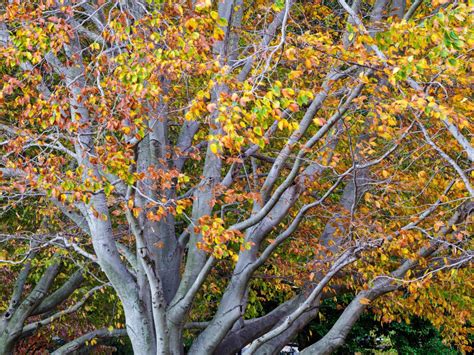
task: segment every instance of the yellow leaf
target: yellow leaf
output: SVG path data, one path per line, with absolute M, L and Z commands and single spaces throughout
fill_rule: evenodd
M 303 72 L 299 70 L 294 70 L 289 73 L 289 79 L 292 80 L 299 78 L 302 74 Z
M 361 304 L 366 305 L 370 304 L 371 300 L 367 298 L 361 298 L 359 301 Z
M 370 81 L 367 75 L 365 75 L 362 71 L 359 75 L 359 79 L 362 80 L 360 81 L 366 84 L 369 84 L 370 82 Z
M 322 126 L 326 123 L 325 122 L 322 118 L 317 117 L 313 119 L 313 122 L 318 126 Z
M 296 51 L 294 48 L 290 48 L 285 51 L 285 56 L 286 56 L 288 60 L 296 60 L 296 59 L 295 55 Z
M 200 10 L 211 7 L 212 5 L 211 0 L 201 0 L 196 3 L 196 9 L 199 10 Z
M 219 150 L 218 144 L 214 142 L 215 143 L 211 143 L 210 145 L 210 149 L 212 153 L 217 154 L 218 152 L 218 148 Z
M 195 18 L 192 18 L 187 21 L 186 20 L 185 26 L 187 30 L 191 32 L 195 30 L 197 27 L 197 22 Z
M 393 116 L 389 116 L 388 120 L 388 124 L 391 126 L 395 126 L 397 125 L 397 121 L 396 120 Z
M 281 131 L 282 130 L 286 127 L 288 127 L 288 121 L 285 119 L 281 119 L 278 123 L 278 127 Z
M 218 13 L 216 11 L 212 11 L 211 10 L 210 15 L 213 20 L 217 20 L 219 17 Z
M 435 232 L 439 231 L 441 227 L 444 227 L 444 223 L 441 221 L 437 221 L 436 223 L 435 221 L 434 228 Z
M 96 42 L 95 42 L 91 44 L 90 47 L 91 49 L 95 50 L 99 50 L 100 48 L 100 44 Z
M 224 39 L 225 35 L 224 31 L 220 28 L 219 27 L 215 27 L 214 29 L 213 38 L 219 41 Z
M 262 136 L 263 134 L 262 128 L 259 126 L 257 126 L 253 128 L 254 133 L 258 135 L 258 136 Z

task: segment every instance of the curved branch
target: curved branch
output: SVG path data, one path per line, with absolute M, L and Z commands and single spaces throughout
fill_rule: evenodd
M 9 325 L 12 327 L 9 332 L 11 337 L 13 338 L 21 334 L 23 325 L 25 321 L 31 314 L 37 305 L 43 300 L 52 284 L 59 271 L 60 265 L 59 263 L 55 263 L 46 269 L 34 288 L 16 310 L 9 321 Z
M 69 342 L 62 346 L 50 354 L 55 355 L 62 355 L 69 354 L 83 347 L 85 344 L 87 342 L 97 338 L 101 339 L 106 338 L 123 337 L 127 336 L 127 331 L 124 329 L 114 329 L 110 330 L 106 328 L 96 330 L 92 331 L 80 337 Z
M 235 230 L 244 230 L 254 225 L 259 222 L 264 218 L 277 202 L 286 189 L 291 185 L 296 177 L 305 157 L 310 149 L 322 138 L 345 113 L 354 99 L 359 95 L 365 84 L 360 84 L 351 90 L 351 93 L 344 104 L 333 115 L 324 126 L 320 128 L 316 134 L 308 140 L 298 153 L 291 171 L 284 181 L 275 191 L 271 197 L 258 213 L 244 221 L 233 225 L 228 229 Z
M 474 188 L 473 188 L 464 172 L 454 160 L 440 148 L 435 144 L 429 135 L 424 125 L 419 122 L 417 122 L 426 140 L 430 146 L 438 152 L 438 154 L 452 166 L 460 176 L 464 183 L 472 198 L 474 198 Z
M 81 300 L 69 307 L 52 315 L 49 317 L 39 321 L 28 324 L 22 328 L 22 334 L 27 334 L 37 329 L 42 326 L 44 326 L 51 323 L 57 319 L 65 315 L 75 312 L 97 291 L 105 287 L 109 286 L 109 284 L 105 284 L 103 285 L 97 286 L 88 291 L 82 298 Z
M 352 248 L 341 255 L 334 263 L 331 268 L 321 280 L 304 302 L 289 315 L 286 318 L 279 326 L 257 339 L 244 351 L 243 355 L 248 355 L 252 354 L 264 343 L 276 337 L 290 327 L 297 318 L 311 307 L 313 302 L 320 296 L 324 287 L 325 287 L 335 274 L 348 265 L 356 260 L 356 254 L 362 250 L 361 246 L 356 248 Z
M 425 258 L 432 254 L 438 249 L 439 241 L 432 241 L 428 247 L 423 247 L 418 253 L 420 258 L 408 260 L 405 260 L 397 269 L 392 272 L 390 277 L 378 277 L 373 282 L 374 286 L 368 290 L 361 291 L 351 302 L 330 330 L 322 339 L 305 349 L 300 353 L 304 355 L 317 354 L 325 355 L 329 354 L 342 345 L 353 326 L 367 306 L 367 300 L 372 301 L 386 293 L 391 292 L 399 288 L 395 281 L 405 275 L 407 271 L 418 265 L 418 259 Z M 463 221 L 471 215 L 474 211 L 474 202 L 469 202 L 460 206 L 448 222 L 448 226 L 443 227 L 440 234 L 444 235 L 452 230 L 452 226 Z
M 462 147 L 466 153 L 468 157 L 471 162 L 474 162 L 474 148 L 469 142 L 463 134 L 461 133 L 456 125 L 448 120 L 447 118 L 441 119 L 449 131 L 452 135 Z
M 45 298 L 35 309 L 32 313 L 31 316 L 42 314 L 48 312 L 52 310 L 64 301 L 80 286 L 84 279 L 83 270 L 79 269 L 58 289 L 54 292 Z

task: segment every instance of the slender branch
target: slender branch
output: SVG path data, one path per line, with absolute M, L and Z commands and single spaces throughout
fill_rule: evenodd
M 320 128 L 316 134 L 308 140 L 298 153 L 291 171 L 282 184 L 278 187 L 265 205 L 256 214 L 244 221 L 233 225 L 228 229 L 235 230 L 243 230 L 252 226 L 261 221 L 273 207 L 287 188 L 292 184 L 297 175 L 304 158 L 310 150 L 330 129 L 345 113 L 354 99 L 359 95 L 365 84 L 360 84 L 353 88 L 346 101 L 326 123 L 324 126 Z
M 352 248 L 344 253 L 338 258 L 324 277 L 303 303 L 295 310 L 278 326 L 264 335 L 255 340 L 243 353 L 245 355 L 252 355 L 258 347 L 262 344 L 277 336 L 283 332 L 303 313 L 309 308 L 314 300 L 321 295 L 323 289 L 336 273 L 337 273 L 343 268 L 356 260 L 355 254 L 361 251 L 361 248 Z
M 178 300 L 174 301 L 170 304 L 169 310 L 177 306 L 184 311 L 188 310 L 191 305 L 194 298 L 197 293 L 204 282 L 211 269 L 214 265 L 216 261 L 214 257 L 210 256 L 196 278 L 192 285 L 190 286 L 185 295 Z M 177 313 L 182 313 L 181 311 Z
M 29 333 L 39 328 L 39 327 L 47 325 L 60 318 L 65 315 L 70 314 L 75 312 L 82 307 L 87 300 L 96 292 L 110 285 L 111 284 L 106 284 L 97 286 L 88 291 L 82 298 L 82 299 L 64 310 L 57 312 L 49 317 L 26 325 L 22 328 L 22 333 Z
M 421 122 L 417 122 L 425 138 L 429 145 L 433 147 L 443 159 L 447 161 L 456 171 L 459 174 L 471 196 L 474 198 L 474 188 L 473 188 L 464 172 L 460 167 L 453 159 L 434 143 L 423 124 Z
M 80 349 L 88 342 L 94 339 L 112 338 L 119 337 L 126 337 L 127 333 L 126 329 L 113 329 L 103 328 L 101 329 L 95 330 L 88 333 L 67 343 L 50 354 L 53 355 L 64 355 L 72 353 Z
M 414 14 L 420 5 L 422 4 L 423 0 L 415 0 L 410 7 L 403 17 L 404 20 L 407 20 L 411 18 Z
M 81 269 L 78 269 L 74 274 L 70 276 L 68 280 L 59 288 L 51 294 L 44 299 L 35 309 L 32 313 L 31 316 L 42 314 L 51 311 L 56 307 L 63 302 L 80 286 L 84 279 L 83 273 L 85 272 Z

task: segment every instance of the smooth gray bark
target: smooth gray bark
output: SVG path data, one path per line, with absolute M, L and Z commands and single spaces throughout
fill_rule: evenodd
M 64 355 L 72 353 L 82 348 L 85 344 L 93 339 L 100 339 L 108 338 L 123 337 L 127 335 L 126 330 L 122 329 L 115 329 L 111 330 L 104 328 L 102 329 L 94 330 L 65 344 L 51 353 L 53 355 Z
M 365 86 L 355 79 L 349 87 L 334 93 L 333 88 L 339 80 L 361 75 L 372 76 L 375 72 L 354 66 L 346 69 L 329 68 L 324 82 L 303 114 L 298 127 L 284 142 L 274 158 L 261 154 L 257 145 L 246 147 L 239 157 L 243 160 L 227 169 L 226 162 L 207 145 L 198 145 L 193 142 L 201 128 L 213 136 L 223 133 L 215 112 L 201 122 L 185 121 L 179 132 L 169 132 L 172 116 L 163 96 L 157 99 L 158 105 L 151 107 L 147 119 L 148 131 L 142 139 L 126 137 L 127 144 L 135 144 L 135 165 L 130 167 L 131 172 L 145 174 L 151 169 L 185 172 L 190 152 L 205 147 L 206 151 L 199 184 L 186 192 L 192 199 L 192 212 L 181 240 L 177 219 L 170 214 L 157 221 L 151 221 L 146 216 L 147 211 L 153 213 L 162 200 L 171 201 L 178 199 L 175 180 L 166 188 L 157 185 L 150 179 L 128 186 L 122 180 L 115 184 L 120 201 L 131 202 L 143 211 L 137 216 L 126 210 L 128 226 L 135 239 L 134 252 L 115 240 L 109 199 L 102 190 L 93 193 L 89 202 L 76 205 L 77 212 L 70 211 L 57 201 L 53 201 L 67 217 L 91 237 L 95 254 L 94 258 L 109 279 L 124 307 L 127 330 L 135 354 L 180 354 L 184 352 L 182 334 L 193 305 L 193 301 L 217 261 L 198 247 L 203 238 L 195 226 L 201 217 L 210 216 L 215 212 L 214 205 L 223 187 L 230 188 L 240 172 L 246 170 L 252 157 L 257 157 L 262 164 L 270 164 L 262 187 L 257 187 L 258 167 L 256 161 L 251 161 L 254 175 L 254 188 L 263 198 L 255 202 L 250 216 L 242 216 L 229 229 L 243 233 L 245 241 L 253 243 L 251 250 L 242 250 L 215 314 L 195 340 L 189 354 L 234 353 L 250 343 L 255 354 L 274 354 L 317 314 L 324 287 L 356 257 L 359 250 L 345 249 L 335 236 L 336 227 L 344 234 L 349 233 L 336 216 L 330 219 L 320 239 L 332 254 L 341 256 L 330 270 L 317 270 L 314 285 L 301 291 L 298 296 L 258 319 L 244 320 L 250 281 L 255 273 L 284 242 L 293 235 L 309 210 L 319 205 L 339 187 L 343 187 L 341 207 L 352 214 L 370 182 L 370 168 L 394 152 L 391 147 L 381 159 L 366 163 L 360 162 L 356 151 L 353 167 L 339 177 L 331 188 L 313 202 L 299 206 L 307 185 L 320 178 L 328 169 L 323 163 L 310 161 L 308 151 L 320 144 L 333 151 L 338 144 L 330 136 L 344 124 L 344 115 L 353 109 Z M 107 46 L 100 33 L 108 26 L 104 10 L 84 1 L 84 12 L 90 16 L 86 25 L 64 13 L 60 14 L 77 30 L 60 55 L 49 53 L 44 58 L 69 91 L 70 118 L 80 126 L 73 140 L 74 151 L 64 148 L 59 151 L 72 157 L 85 170 L 81 180 L 113 181 L 119 179 L 95 162 L 96 124 L 94 115 L 83 102 L 83 89 L 88 87 L 89 76 L 82 57 L 84 51 L 83 38 Z M 215 42 L 213 49 L 215 60 L 233 70 L 242 65 L 237 81 L 262 80 L 261 74 L 250 77 L 257 61 L 266 62 L 274 53 L 271 45 L 278 35 L 282 49 L 294 1 L 286 0 L 284 9 L 275 15 L 261 34 L 261 42 L 250 55 L 239 47 L 244 5 L 242 0 L 224 0 L 217 4 L 219 16 L 227 21 L 221 28 L 225 34 L 224 40 Z M 36 298 L 27 298 L 18 306 L 24 285 L 24 274 L 29 272 L 28 265 L 19 277 L 11 304 L 16 323 L 23 324 L 28 316 L 50 311 L 63 302 L 82 281 L 82 274 L 76 274 L 55 292 L 46 295 L 57 271 L 47 272 L 37 286 Z M 361 298 L 373 300 L 394 289 L 391 285 L 380 281 L 371 289 L 358 294 L 328 334 L 303 353 L 330 353 L 340 346 L 364 309 Z M 370 18 L 369 33 L 374 34 L 379 23 L 388 16 L 402 17 L 406 10 L 406 0 L 377 0 L 370 14 L 361 14 L 361 19 Z M 147 14 L 148 4 L 143 1 L 120 0 L 117 4 L 122 12 L 129 15 L 125 21 L 138 21 Z M 332 95 L 342 98 L 339 105 L 318 130 L 310 130 L 314 119 Z M 65 345 L 58 353 L 68 353 L 94 337 L 123 335 L 123 331 L 111 332 L 102 329 L 90 333 Z M 358 0 L 354 0 L 351 7 L 339 1 L 350 14 L 348 22 L 363 29 L 358 13 L 365 10 Z M 457 127 L 445 122 L 447 129 L 457 140 L 472 162 L 472 148 Z M 219 106 L 221 96 L 232 94 L 231 89 L 215 80 L 210 102 Z M 2 324 L 0 343 L 8 344 L 9 336 L 22 333 L 16 326 L 6 331 Z M 9 40 L 6 25 L 0 26 L 0 43 L 3 47 Z M 1 169 L 5 177 L 12 178 L 23 173 L 12 169 Z M 395 274 L 400 275 L 416 265 L 408 260 Z M 278 125 L 276 121 L 265 134 L 267 139 L 273 135 Z M 421 2 L 414 2 L 405 15 L 410 17 Z M 371 49 L 383 60 L 385 56 L 375 45 Z M 24 62 L 22 70 L 33 70 L 30 64 Z M 41 91 L 49 95 L 47 85 L 42 83 Z M 168 83 L 163 78 L 164 93 L 168 93 Z M 267 245 L 267 240 L 275 235 L 274 244 Z M 344 46 L 349 47 L 350 43 L 345 33 Z M 116 49 L 110 48 L 110 56 L 116 55 Z M 38 322 L 29 325 L 31 329 L 42 324 Z M 281 222 L 288 222 L 287 226 L 281 229 Z M 423 253 L 433 253 L 434 246 Z

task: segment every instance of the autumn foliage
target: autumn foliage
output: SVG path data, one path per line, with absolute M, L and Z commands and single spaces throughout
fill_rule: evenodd
M 93 304 L 118 297 L 124 310 L 87 325 L 58 354 L 127 332 L 136 354 L 181 354 L 186 349 L 191 354 L 233 353 L 260 354 L 276 353 L 317 316 L 322 300 L 346 294 L 352 299 L 330 331 L 302 353 L 328 354 L 340 346 L 361 314 L 369 309 L 383 323 L 422 317 L 439 329 L 446 342 L 465 352 L 471 351 L 473 315 L 472 246 L 474 201 L 473 70 L 474 20 L 472 4 L 460 1 L 266 1 L 104 1 L 46 0 L 42 1 L 12 1 L 2 7 L 0 29 L 0 200 L 3 210 L 0 261 L 4 278 L 17 287 L 24 265 L 35 266 L 47 276 L 50 265 L 61 265 L 36 307 L 79 268 L 86 275 L 57 307 L 66 311 L 78 298 L 111 285 Z M 12 350 L 33 317 L 35 308 L 20 317 L 4 316 L 21 310 L 17 304 L 1 298 L 0 352 Z M 35 224 L 17 212 L 28 211 Z M 20 296 L 30 292 L 20 284 Z M 59 316 L 46 323 L 61 323 Z

